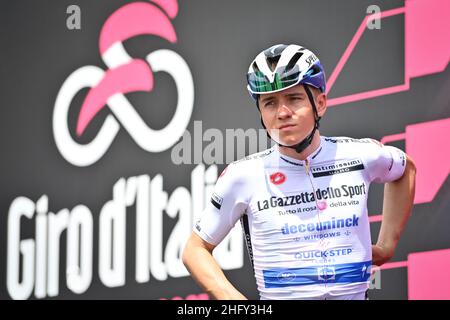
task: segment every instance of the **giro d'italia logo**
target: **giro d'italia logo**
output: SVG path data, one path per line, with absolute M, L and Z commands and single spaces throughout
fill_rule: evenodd
M 161 152 L 167 150 L 177 142 L 187 127 L 193 110 L 194 88 L 191 72 L 184 59 L 174 51 L 163 49 L 152 52 L 143 60 L 130 57 L 123 46 L 124 41 L 135 36 L 146 34 L 157 36 L 174 44 L 178 39 L 171 21 L 178 13 L 178 4 L 176 0 L 153 0 L 152 3 L 141 2 L 128 4 L 118 9 L 107 19 L 102 28 L 99 39 L 99 47 L 101 56 L 108 69 L 105 71 L 96 66 L 84 66 L 74 71 L 64 82 L 56 98 L 53 116 L 53 132 L 57 147 L 60 152 L 67 161 L 76 166 L 88 166 L 99 160 L 109 148 L 121 126 L 125 129 L 140 147 L 149 152 Z M 174 116 L 164 128 L 157 130 L 149 128 L 125 96 L 126 92 L 145 91 L 150 92 L 153 88 L 153 72 L 167 72 L 175 82 L 178 100 Z M 90 122 L 100 110 L 107 106 L 114 115 L 108 115 L 94 139 L 87 144 L 80 144 L 73 140 L 69 131 L 68 122 L 69 108 L 72 100 L 79 91 L 86 87 L 90 89 L 83 102 L 76 123 L 76 136 L 81 137 Z

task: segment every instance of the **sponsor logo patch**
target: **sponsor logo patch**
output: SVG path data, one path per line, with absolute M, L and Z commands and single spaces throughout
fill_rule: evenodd
M 270 180 L 273 184 L 278 185 L 284 183 L 286 179 L 286 176 L 281 172 L 277 172 L 270 175 Z
M 211 197 L 211 202 L 216 208 L 220 210 L 221 209 L 222 201 L 223 203 L 223 198 L 219 196 L 215 193 L 213 193 Z
M 359 159 L 353 159 L 355 160 L 343 161 L 338 161 L 328 165 L 313 166 L 311 169 L 313 177 L 320 177 L 327 176 L 354 171 L 364 170 L 364 166 L 363 162 Z

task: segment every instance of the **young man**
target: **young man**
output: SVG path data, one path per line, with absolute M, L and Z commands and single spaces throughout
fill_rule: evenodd
M 272 148 L 231 163 L 218 179 L 211 200 L 196 225 L 183 253 L 183 261 L 193 277 L 204 290 L 216 299 L 246 299 L 228 280 L 211 254 L 214 249 L 241 218 L 259 292 L 262 299 L 365 299 L 372 265 L 381 265 L 392 257 L 403 229 L 410 215 L 413 203 L 415 176 L 415 164 L 402 150 L 389 146 L 384 146 L 372 139 L 330 138 L 320 136 L 319 121 L 326 111 L 325 76 L 319 60 L 311 51 L 296 45 L 275 45 L 260 53 L 251 64 L 247 75 L 249 92 L 255 100 L 261 116 L 261 120 L 269 135 L 277 143 Z M 368 189 L 371 182 L 385 183 L 382 224 L 377 243 L 372 246 L 367 208 Z

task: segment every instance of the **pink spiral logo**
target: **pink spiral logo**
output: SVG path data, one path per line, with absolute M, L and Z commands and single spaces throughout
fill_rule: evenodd
M 53 120 L 54 137 L 59 150 L 66 160 L 77 166 L 86 166 L 98 161 L 108 149 L 122 125 L 140 147 L 149 152 L 160 152 L 168 149 L 181 137 L 189 122 L 193 107 L 194 92 L 191 72 L 183 58 L 171 50 L 158 50 L 149 54 L 145 60 L 131 58 L 123 46 L 123 41 L 139 35 L 154 35 L 173 43 L 178 40 L 171 20 L 178 14 L 178 5 L 176 0 L 154 0 L 153 3 L 139 2 L 128 4 L 118 9 L 107 19 L 102 28 L 99 39 L 99 50 L 102 58 L 109 69 L 104 71 L 95 66 L 81 67 L 70 75 L 63 84 L 56 99 Z M 173 119 L 162 130 L 153 130 L 146 125 L 126 98 L 125 94 L 137 91 L 152 92 L 154 80 L 153 73 L 163 71 L 170 74 L 174 80 L 177 88 L 178 98 L 177 108 Z M 114 113 L 115 119 L 111 114 L 107 117 L 96 137 L 87 145 L 79 144 L 71 138 L 67 125 L 68 108 L 75 94 L 84 87 L 91 87 L 81 107 L 76 126 L 76 135 L 81 136 L 94 117 L 106 106 Z

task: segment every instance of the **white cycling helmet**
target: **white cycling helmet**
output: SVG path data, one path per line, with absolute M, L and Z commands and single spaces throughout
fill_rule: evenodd
M 318 89 L 323 93 L 326 91 L 326 83 L 324 70 L 319 60 L 315 54 L 309 50 L 299 45 L 289 45 L 279 44 L 270 47 L 257 55 L 250 65 L 247 75 L 247 88 L 250 94 L 255 101 L 259 111 L 258 95 L 263 94 L 281 91 L 302 83 L 312 105 L 315 119 L 315 124 L 310 134 L 302 141 L 292 146 L 285 146 L 294 149 L 299 153 L 308 147 L 312 142 L 315 132 L 319 127 L 319 122 L 321 118 L 319 117 L 313 96 L 308 86 L 312 86 Z M 261 122 L 264 128 L 264 124 L 261 117 Z M 274 140 L 279 145 L 284 146 L 278 142 Z

